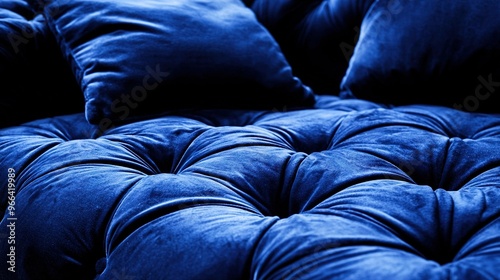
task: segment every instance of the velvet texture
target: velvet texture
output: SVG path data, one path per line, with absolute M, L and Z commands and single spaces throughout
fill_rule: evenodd
M 47 28 L 43 18 L 33 12 L 25 1 L 0 1 L 0 127 L 12 126 L 40 118 L 83 111 L 83 99 L 81 92 L 54 39 Z
M 44 16 L 31 12 L 23 1 L 0 1 L 0 28 L 2 34 L 23 35 L 26 28 L 34 28 L 34 38 L 18 45 L 22 51 L 13 54 L 10 37 L 0 37 L 2 83 L 9 91 L 0 91 L 5 110 L 31 112 L 51 115 L 76 105 L 81 110 L 73 114 L 58 115 L 0 129 L 0 264 L 0 279 L 46 280 L 63 279 L 215 279 L 313 279 L 498 280 L 500 261 L 500 114 L 476 114 L 481 109 L 471 107 L 477 99 L 482 106 L 493 106 L 497 79 L 493 72 L 498 39 L 489 24 L 495 25 L 495 2 L 443 1 L 286 1 L 276 0 L 214 1 L 134 0 L 115 1 L 79 0 L 36 1 Z M 360 39 L 349 65 L 339 60 L 345 58 L 339 44 L 353 42 L 358 22 Z M 40 92 L 44 102 L 77 96 L 82 100 L 59 105 L 27 107 Z M 346 68 L 342 97 L 312 94 L 302 77 L 325 93 L 333 94 Z M 457 72 L 451 88 L 436 93 L 435 82 L 448 80 L 450 68 Z M 443 103 L 450 106 L 419 105 L 395 106 L 409 98 L 417 102 Z M 458 111 L 448 104 L 455 93 L 465 95 Z M 424 23 L 433 35 L 415 43 Z M 478 68 L 482 74 L 473 83 L 467 80 Z M 365 75 L 363 64 L 377 65 Z M 26 115 L 21 113 L 10 121 L 21 122 Z M 300 76 L 292 74 L 291 64 L 297 66 Z M 421 91 L 411 86 L 418 80 Z M 207 91 L 215 85 L 220 86 L 218 91 Z M 51 62 L 56 71 L 46 71 Z M 47 87 L 60 90 L 39 91 Z M 383 25 L 386 19 L 395 24 Z
M 101 133 L 96 126 L 89 125 L 83 113 L 36 121 L 22 126 L 0 130 L 0 167 L 2 184 L 7 184 L 7 168 L 14 168 L 16 181 L 15 234 L 16 274 L 6 270 L 10 215 L 7 211 L 0 225 L 0 279 L 375 279 L 497 279 L 500 262 L 500 184 L 500 116 L 472 114 L 434 106 L 411 106 L 388 109 L 362 100 L 344 100 L 331 96 L 320 96 L 314 109 L 282 112 L 264 111 L 210 110 L 164 116 L 127 124 Z M 1 192 L 1 211 L 6 210 L 7 192 Z
M 316 94 L 326 94 L 335 95 L 339 94 L 341 81 L 344 75 L 358 39 L 362 20 L 374 0 L 329 0 L 325 1 L 311 0 L 304 1 L 288 0 L 255 0 L 248 1 L 259 20 L 273 35 L 279 43 L 295 74 L 305 83 L 313 89 Z
M 500 18 L 498 14 L 500 2 L 495 0 L 477 1 L 464 0 L 458 1 L 449 0 L 443 1 L 382 0 L 374 2 L 370 10 L 363 19 L 359 41 L 342 84 L 342 96 L 360 98 L 388 104 L 424 103 L 441 105 L 471 112 L 500 112 Z
M 128 120 L 132 117 L 148 115 L 176 109 L 201 108 L 269 109 L 287 107 L 306 107 L 314 104 L 313 92 L 292 74 L 292 70 L 274 39 L 264 27 L 260 25 L 252 11 L 239 0 L 205 1 L 201 0 L 165 1 L 158 0 L 140 1 L 133 0 L 111 1 L 55 0 L 42 2 L 41 8 L 80 84 L 86 100 L 85 108 L 87 120 L 93 124 L 98 124 L 107 129 L 117 122 Z

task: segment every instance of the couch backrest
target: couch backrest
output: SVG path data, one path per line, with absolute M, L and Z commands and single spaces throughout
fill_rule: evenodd
M 11 1 L 0 1 L 0 127 L 5 127 L 40 118 L 82 111 L 83 107 L 83 97 L 70 71 L 69 66 L 65 63 L 53 37 L 49 33 L 42 16 L 33 12 L 25 1 L 15 0 Z

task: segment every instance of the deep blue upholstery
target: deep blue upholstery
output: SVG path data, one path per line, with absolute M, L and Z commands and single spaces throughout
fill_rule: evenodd
M 345 98 L 358 98 L 386 104 L 410 104 L 421 103 L 445 106 L 471 112 L 500 113 L 500 18 L 498 14 L 500 2 L 495 0 L 476 1 L 472 0 L 447 0 L 439 1 L 417 0 L 255 0 L 246 3 L 252 7 L 261 23 L 267 27 L 280 44 L 296 75 L 318 94 L 329 94 L 340 95 Z
M 42 16 L 35 14 L 24 0 L 2 0 L 0 4 L 0 127 L 20 124 L 24 122 L 46 117 L 79 112 L 83 103 L 83 97 L 71 72 L 58 47 L 54 37 L 50 33 Z
M 340 90 L 340 84 L 347 68 L 360 34 L 360 27 L 364 16 L 371 7 L 373 0 L 330 0 L 326 1 L 320 0 L 254 0 L 247 4 L 251 6 L 260 21 L 273 35 L 279 43 L 285 55 L 293 68 L 295 74 L 318 94 L 338 94 Z
M 449 109 L 417 105 L 388 109 L 369 102 L 324 96 L 319 98 L 315 109 L 282 112 L 217 110 L 170 115 L 136 122 L 112 129 L 100 136 L 98 128 L 87 123 L 83 113 L 41 120 L 0 131 L 2 182 L 6 182 L 7 168 L 14 168 L 17 180 L 15 246 L 18 279 L 229 279 L 497 279 L 500 262 L 500 182 L 500 116 L 472 114 Z M 0 276 L 13 276 L 5 268 L 6 254 L 2 252 Z M 0 227 L 2 236 L 9 234 L 5 218 Z M 5 253 L 7 242 L 3 237 L 0 247 Z M 6 195 L 2 193 L 2 211 L 6 204 Z
M 355 49 L 348 69 L 342 81 L 341 90 L 343 96 L 367 99 L 388 104 L 405 104 L 420 103 L 435 104 L 470 111 L 500 113 L 500 16 L 500 0 L 443 0 L 439 1 L 421 0 L 379 0 L 374 2 L 370 9 L 366 14 L 360 27 L 360 37 Z
M 37 115 L 9 115 L 17 110 L 8 104 L 0 108 L 0 121 L 10 121 L 0 129 L 0 279 L 38 280 L 43 279 L 155 280 L 170 279 L 223 279 L 428 280 L 499 280 L 500 265 L 500 114 L 459 111 L 449 106 L 415 104 L 399 106 L 360 99 L 334 96 L 347 65 L 342 49 L 328 49 L 341 43 L 355 44 L 356 25 L 362 21 L 371 6 L 370 1 L 329 0 L 243 0 L 281 45 L 291 68 L 315 90 L 314 105 L 306 107 L 279 107 L 272 109 L 201 108 L 197 109 L 177 108 L 146 113 L 104 129 L 98 124 L 90 123 L 81 100 L 82 92 L 74 90 L 75 82 L 71 75 L 71 61 L 63 61 L 52 33 L 41 15 L 29 10 L 23 1 L 1 0 L 0 27 L 11 35 L 22 26 L 34 26 L 38 32 L 35 40 L 27 42 L 19 56 L 8 56 L 2 72 L 11 75 L 1 83 L 24 81 L 19 88 L 6 86 L 21 109 Z M 54 66 L 55 72 L 43 71 L 36 84 L 17 75 Z M 41 93 L 49 100 L 62 101 L 49 107 L 33 99 Z M 8 38 L 0 37 L 0 46 L 9 46 Z M 488 106 L 497 106 L 493 99 L 487 99 Z M 33 110 L 23 104 L 39 104 Z M 158 2 L 136 0 L 127 3 Z M 59 0 L 69 5 L 76 2 Z
M 313 91 L 295 77 L 278 44 L 264 27 L 257 20 L 254 13 L 239 0 L 181 0 L 175 1 L 155 0 L 141 1 L 133 0 L 109 1 L 71 0 L 44 0 L 41 11 L 74 73 L 85 97 L 85 109 L 87 120 L 94 124 L 100 124 L 103 131 L 118 122 L 138 116 L 161 112 L 167 109 L 192 108 L 210 108 L 269 109 L 293 106 L 297 107 L 312 106 L 314 101 Z

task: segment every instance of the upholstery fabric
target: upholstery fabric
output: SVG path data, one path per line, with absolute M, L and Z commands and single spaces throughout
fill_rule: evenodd
M 360 37 L 341 86 L 342 96 L 360 98 L 388 104 L 401 104 L 422 103 L 442 105 L 467 111 L 490 112 L 500 113 L 500 18 L 497 13 L 500 9 L 500 2 L 495 0 L 476 1 L 468 0 L 421 1 L 407 0 L 376 0 L 364 18 L 360 30 Z
M 360 26 L 364 16 L 374 0 L 309 0 L 305 1 L 287 0 L 255 0 L 248 3 L 260 21 L 273 35 L 279 43 L 295 74 L 305 83 L 313 89 L 316 94 L 338 95 L 340 91 L 340 85 L 357 42 L 360 31 Z
M 113 1 L 55 0 L 42 2 L 42 10 L 66 57 L 84 93 L 86 117 L 89 122 L 107 128 L 117 123 L 138 116 L 160 113 L 170 109 L 205 108 L 269 109 L 296 106 L 312 106 L 314 101 L 313 91 L 295 77 L 279 46 L 269 33 L 257 20 L 253 12 L 239 0 L 210 1 L 206 0 L 187 0 L 171 1 L 155 0 L 141 1 L 133 0 Z
M 413 105 L 390 108 L 361 100 L 343 100 L 333 96 L 318 96 L 315 108 L 279 111 L 199 110 L 148 118 L 122 125 L 101 133 L 98 126 L 89 124 L 82 113 L 39 120 L 0 131 L 0 184 L 6 189 L 8 168 L 15 169 L 15 214 L 5 212 L 0 227 L 0 279 L 362 279 L 497 279 L 500 265 L 500 116 L 465 112 L 436 106 Z M 15 274 L 6 270 L 9 230 L 7 217 L 15 217 Z M 5 211 L 9 197 L 1 192 L 1 210 Z
M 13 1 L 0 1 L 0 127 L 12 126 L 40 118 L 72 113 L 81 112 L 83 104 L 83 97 L 76 82 L 53 37 L 48 30 L 43 18 L 33 12 L 25 1 L 15 0 Z
M 500 80 L 496 75 L 498 38 L 496 2 L 488 0 L 473 3 L 469 1 L 343 0 L 122 0 L 1 0 L 0 5 L 0 155 L 0 280 L 118 279 L 151 280 L 235 279 L 382 280 L 500 280 L 500 114 L 494 113 L 499 103 L 495 96 Z M 148 90 L 147 97 L 132 104 L 125 97 L 140 93 L 139 85 Z M 417 30 L 430 31 L 426 40 L 417 40 Z M 439 79 L 456 83 L 433 87 Z M 211 86 L 223 86 L 212 95 Z M 376 68 L 363 68 L 366 62 Z

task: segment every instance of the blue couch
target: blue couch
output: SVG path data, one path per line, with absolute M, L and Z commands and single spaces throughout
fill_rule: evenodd
M 183 97 L 173 106 L 157 106 L 171 103 L 150 92 L 153 103 L 139 102 L 122 118 L 98 110 L 93 95 L 115 90 L 112 74 L 108 84 L 93 85 L 100 58 L 104 61 L 110 54 L 100 57 L 99 44 L 77 45 L 95 34 L 82 27 L 82 37 L 68 39 L 75 31 L 63 33 L 86 20 L 65 17 L 72 11 L 80 17 L 86 1 L 52 1 L 2 1 L 1 26 L 12 29 L 3 42 L 7 51 L 14 41 L 22 49 L 11 56 L 20 69 L 2 68 L 18 80 L 4 79 L 3 84 L 10 84 L 10 103 L 5 102 L 0 133 L 0 213 L 0 279 L 406 279 L 500 279 L 500 112 L 495 94 L 497 87 L 496 69 L 487 64 L 497 58 L 498 45 L 485 53 L 492 57 L 477 65 L 453 65 L 458 83 L 473 75 L 472 91 L 465 85 L 456 86 L 460 92 L 442 92 L 441 81 L 450 78 L 444 67 L 427 68 L 416 74 L 417 65 L 408 73 L 384 63 L 400 80 L 397 91 L 392 80 L 384 86 L 383 73 L 366 74 L 379 78 L 373 88 L 385 88 L 365 95 L 363 89 L 376 82 L 359 74 L 370 68 L 360 54 L 370 55 L 364 49 L 377 43 L 365 32 L 379 23 L 368 22 L 382 1 L 225 1 L 255 18 L 276 41 L 284 57 L 282 69 L 293 69 L 293 99 L 279 102 L 288 95 L 278 95 L 269 105 L 256 91 L 271 94 L 279 90 L 234 83 L 230 90 L 240 87 L 245 94 L 254 94 L 259 102 L 242 104 L 236 99 L 219 106 L 191 93 L 204 88 L 188 87 L 199 82 L 204 87 L 213 86 L 197 76 L 188 82 L 168 79 L 168 87 Z M 394 20 L 418 11 L 418 3 L 440 6 L 434 1 L 388 1 L 381 15 Z M 423 85 L 421 100 L 412 93 L 405 98 L 393 98 L 411 88 L 416 76 Z M 84 15 L 105 16 L 116 8 L 114 4 L 91 10 L 86 6 Z M 195 9 L 212 5 L 210 1 L 183 0 L 168 2 L 194 5 Z M 460 3 L 448 7 L 459 14 L 467 1 L 442 1 Z M 114 36 L 128 36 L 116 30 L 102 43 L 105 47 Z M 135 79 L 128 67 L 118 80 Z M 40 68 L 35 81 L 23 73 Z M 484 1 L 483 12 L 498 6 L 491 1 Z M 85 66 L 88 51 L 98 58 Z M 166 80 L 180 72 L 175 68 L 163 76 Z M 416 41 L 413 55 L 425 47 Z M 100 85 L 104 87 L 98 92 L 87 92 Z M 96 5 L 114 1 L 87 1 Z M 119 30 L 144 30 L 120 26 Z M 159 0 L 143 2 L 143 7 Z M 441 60 L 433 57 L 431 65 Z M 479 72 L 468 73 L 476 66 Z M 191 100 L 196 106 L 185 106 Z M 227 78 L 218 87 L 228 84 Z M 265 58 L 271 65 L 273 57 Z

